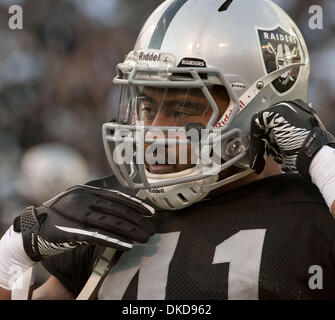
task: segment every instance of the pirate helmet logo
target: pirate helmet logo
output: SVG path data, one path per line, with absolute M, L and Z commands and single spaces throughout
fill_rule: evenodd
M 258 33 L 265 66 L 267 72 L 270 73 L 274 71 L 282 69 L 287 66 L 296 63 L 300 63 L 302 59 L 301 56 L 301 49 L 297 34 L 287 32 L 280 27 L 273 30 L 262 30 L 258 29 Z M 272 83 L 273 87 L 280 93 L 282 94 L 290 90 L 296 82 L 300 71 L 300 66 L 297 66 L 284 73 Z

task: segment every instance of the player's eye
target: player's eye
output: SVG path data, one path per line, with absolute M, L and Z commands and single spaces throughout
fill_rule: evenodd
M 184 110 L 180 110 L 176 109 L 174 112 L 174 117 L 181 118 L 183 118 L 193 116 L 193 113 L 189 111 Z
M 181 106 L 179 105 L 174 108 L 174 116 L 177 117 L 189 117 L 201 115 L 203 112 L 203 106 L 200 106 L 196 104 L 185 104 Z
M 145 101 L 143 104 L 142 102 L 141 112 L 144 117 L 144 118 L 149 119 L 154 119 L 154 116 L 155 118 L 157 112 L 155 108 L 153 108 L 150 104 L 146 104 Z

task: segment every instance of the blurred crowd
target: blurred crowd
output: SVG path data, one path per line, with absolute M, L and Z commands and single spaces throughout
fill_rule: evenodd
M 12 222 L 14 216 L 19 214 L 26 205 L 41 203 L 70 185 L 110 174 L 110 170 L 106 160 L 101 137 L 101 124 L 111 118 L 112 111 L 118 101 L 119 88 L 112 85 L 116 64 L 121 61 L 133 46 L 141 26 L 150 14 L 162 1 L 157 0 L 0 0 L 0 203 L 0 236 Z M 335 0 L 275 0 L 279 5 L 289 12 L 301 29 L 309 47 L 312 67 L 309 99 L 330 131 L 335 132 Z M 8 9 L 11 4 L 19 4 L 23 7 L 24 29 L 13 31 L 8 28 Z M 324 30 L 310 30 L 307 25 L 310 17 L 308 13 L 310 5 L 320 4 L 324 11 Z
M 134 44 L 139 29 L 151 12 L 159 5 L 162 1 L 106 0 L 0 0 L 0 200 L 0 236 L 12 222 L 14 216 L 19 214 L 28 203 L 39 204 L 73 184 L 85 182 L 111 173 L 106 160 L 101 137 L 101 125 L 110 118 L 112 107 L 118 103 L 118 88 L 112 85 L 116 64 L 122 60 Z M 11 4 L 19 4 L 23 7 L 24 29 L 13 31 L 8 28 L 8 9 Z

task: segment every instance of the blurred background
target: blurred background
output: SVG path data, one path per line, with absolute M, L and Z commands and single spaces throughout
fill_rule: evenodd
M 110 174 L 110 170 L 106 160 L 101 137 L 101 125 L 110 118 L 112 108 L 117 105 L 119 89 L 112 85 L 116 64 L 124 59 L 125 55 L 131 50 L 142 25 L 149 15 L 162 1 L 156 0 L 0 0 L 0 206 L 0 237 L 24 207 L 30 204 L 39 204 L 71 185 Z M 305 37 L 310 51 L 312 69 L 309 99 L 330 131 L 335 132 L 335 0 L 276 0 L 276 2 L 294 18 Z M 24 30 L 11 31 L 8 27 L 8 9 L 11 4 L 19 4 L 23 7 Z M 309 7 L 315 4 L 322 5 L 324 12 L 324 30 L 313 30 L 308 29 Z

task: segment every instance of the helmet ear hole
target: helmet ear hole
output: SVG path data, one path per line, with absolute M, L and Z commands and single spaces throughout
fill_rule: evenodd
M 178 193 L 177 195 L 180 200 L 185 203 L 189 201 L 184 197 L 185 196 L 181 193 Z

